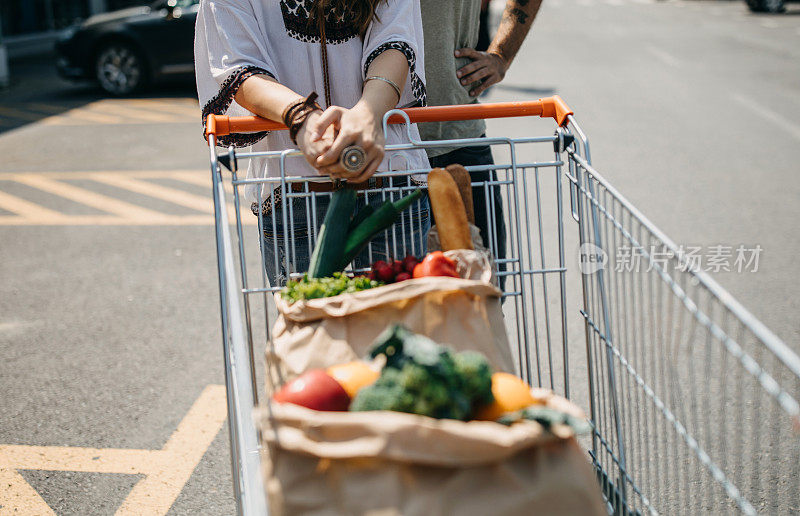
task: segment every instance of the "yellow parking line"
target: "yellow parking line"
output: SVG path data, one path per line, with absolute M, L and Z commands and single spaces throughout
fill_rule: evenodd
M 99 174 L 91 177 L 92 180 L 145 195 L 205 213 L 214 213 L 214 204 L 211 197 L 201 197 L 178 189 L 167 187 L 153 183 L 119 175 L 105 175 Z M 230 223 L 235 223 L 235 206 L 229 204 L 228 217 Z
M 176 189 L 166 187 L 154 183 L 117 175 L 105 174 L 97 174 L 91 177 L 92 180 L 152 197 L 205 213 L 213 213 L 214 208 L 212 199 L 198 196 Z
M 146 110 L 127 107 L 108 101 L 98 101 L 87 105 L 84 109 L 105 114 L 115 114 L 130 120 L 139 120 L 152 122 L 171 123 L 178 121 L 174 116 L 162 114 Z
M 157 468 L 136 484 L 131 492 L 116 512 L 116 515 L 166 514 L 178 496 L 220 429 L 227 416 L 226 406 L 225 387 L 221 385 L 213 385 L 206 388 L 179 425 L 164 447 L 163 452 L 169 460 L 159 462 Z
M 152 218 L 148 219 L 120 217 L 111 215 L 107 216 L 78 216 L 62 215 L 57 218 L 45 219 L 36 219 L 14 216 L 0 216 L 0 226 L 40 226 L 44 225 L 49 226 L 191 226 L 210 225 L 214 224 L 214 217 L 210 215 L 173 216 L 163 215 L 156 219 Z
M 33 516 L 55 516 L 56 513 L 51 509 L 36 491 L 25 481 L 24 477 L 12 469 L 6 469 L 0 468 L 0 515 L 19 515 L 23 514 Z
M 60 217 L 62 214 L 39 205 L 1 191 L 0 192 L 0 208 L 26 218 L 36 220 Z
M 211 190 L 212 185 L 211 184 L 210 170 L 203 174 L 199 174 L 196 172 L 187 171 L 183 172 L 176 172 L 172 174 L 172 178 L 191 184 L 207 188 Z M 229 194 L 233 195 L 233 186 L 230 181 L 224 181 L 223 185 L 225 190 Z M 243 192 L 240 188 L 240 194 Z
M 57 179 L 89 179 L 98 174 L 106 174 L 123 175 L 127 177 L 146 178 L 172 178 L 173 176 L 180 177 L 184 174 L 195 175 L 206 178 L 209 189 L 210 187 L 210 174 L 209 169 L 201 169 L 153 170 L 114 170 L 92 171 L 42 171 L 25 173 L 25 175 L 34 175 Z M 0 172 L 0 180 L 8 180 L 12 181 L 21 174 L 18 172 Z
M 125 123 L 125 119 L 121 117 L 98 113 L 95 113 L 82 108 L 77 108 L 65 112 L 57 117 L 64 119 L 72 118 L 86 122 L 111 125 L 117 125 Z
M 109 197 L 59 181 L 54 180 L 40 176 L 22 174 L 15 176 L 14 180 L 30 186 L 112 214 L 129 219 L 139 219 L 143 222 L 147 221 L 158 222 L 166 218 L 164 214 Z
M 108 214 L 86 215 L 74 215 L 62 213 L 4 192 L 0 191 L 0 208 L 13 214 L 0 216 L 0 226 L 29 226 L 38 225 L 61 226 L 180 226 L 213 225 L 213 201 L 210 190 L 211 182 L 209 174 L 204 170 L 180 170 L 174 171 L 156 170 L 132 171 L 4 173 L 0 173 L 0 181 L 18 182 L 32 187 L 102 211 Z M 66 180 L 90 180 L 202 212 L 195 215 L 171 215 L 146 208 L 112 197 L 93 192 L 90 186 L 83 188 L 75 186 Z M 148 181 L 161 178 L 209 189 L 208 196 L 187 192 L 179 186 L 167 186 Z M 250 202 L 243 198 L 241 202 L 242 220 L 243 225 L 255 225 L 257 221 L 248 215 Z M 235 205 L 229 201 L 228 222 L 235 223 L 236 218 Z M 233 192 L 230 182 L 224 182 L 225 190 L 229 195 Z
M 199 104 L 195 102 L 195 105 L 188 105 L 185 103 L 178 103 L 172 102 L 172 99 L 131 99 L 126 102 L 139 106 L 149 107 L 158 110 L 167 111 L 173 113 L 190 117 L 196 117 L 199 121 L 201 114 L 201 110 Z
M 152 463 L 153 450 L 123 449 L 108 449 L 69 447 L 13 445 L 0 446 L 0 468 L 18 467 L 22 463 L 25 469 L 38 470 L 88 472 L 116 474 L 139 474 L 146 473 Z
M 114 216 L 80 216 L 60 215 L 56 218 L 42 219 L 35 219 L 17 216 L 0 216 L 0 226 L 126 226 L 195 226 L 214 225 L 214 215 L 196 215 L 174 216 L 165 215 L 158 219 L 125 218 Z M 245 213 L 242 218 L 242 224 L 246 226 L 257 225 L 257 219 Z M 232 214 L 229 218 L 230 223 L 236 222 Z
M 15 445 L 0 447 L 0 514 L 54 514 L 41 497 L 16 470 L 71 471 L 146 475 L 134 487 L 117 511 L 116 515 L 139 514 L 166 515 L 221 428 L 227 416 L 225 390 L 224 385 L 210 385 L 205 388 L 161 450 L 111 449 L 34 446 Z

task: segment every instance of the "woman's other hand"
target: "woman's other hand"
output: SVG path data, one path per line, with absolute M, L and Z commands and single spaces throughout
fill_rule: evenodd
M 381 126 L 381 114 L 376 112 L 363 99 L 352 108 L 348 109 L 337 106 L 331 106 L 315 122 L 316 129 L 315 138 L 320 142 L 326 141 L 327 136 L 333 128 L 336 136 L 329 148 L 317 158 L 316 162 L 311 164 L 322 174 L 326 174 L 334 178 L 347 179 L 351 182 L 360 183 L 369 179 L 377 170 L 384 157 L 385 138 Z M 366 157 L 364 168 L 355 175 L 343 167 L 339 162 L 342 151 L 352 145 L 357 145 L 364 150 Z
M 305 158 L 312 167 L 317 168 L 317 161 L 321 155 L 328 151 L 333 143 L 335 134 L 333 126 L 329 126 L 327 129 L 322 131 L 322 135 L 318 138 L 317 134 L 318 122 L 322 116 L 322 111 L 313 111 L 307 118 L 297 135 L 297 143 Z

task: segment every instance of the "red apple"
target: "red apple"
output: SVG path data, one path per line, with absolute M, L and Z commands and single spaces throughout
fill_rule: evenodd
M 284 385 L 273 397 L 276 402 L 283 403 L 291 403 L 315 410 L 324 411 L 347 411 L 351 400 L 343 387 L 322 369 L 309 371 Z

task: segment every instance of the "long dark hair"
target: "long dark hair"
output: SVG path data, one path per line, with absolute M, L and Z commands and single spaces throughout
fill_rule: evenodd
M 373 19 L 377 19 L 376 11 L 380 3 L 389 0 L 315 0 L 316 8 L 313 14 L 315 18 L 319 8 L 323 8 L 323 13 L 333 9 L 337 14 L 344 14 L 345 18 L 356 27 L 359 33 L 363 35 L 365 33 Z M 318 19 L 311 23 L 319 24 Z

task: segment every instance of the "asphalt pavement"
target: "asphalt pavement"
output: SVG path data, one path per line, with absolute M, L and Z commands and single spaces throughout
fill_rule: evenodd
M 114 513 L 233 514 L 223 399 L 218 388 L 223 382 L 218 296 L 206 148 L 200 132 L 199 112 L 192 82 L 160 86 L 133 99 L 106 99 L 92 86 L 66 84 L 56 78 L 45 59 L 12 64 L 15 85 L 0 95 L 0 361 L 0 479 L 10 487 L 0 493 L 0 514 L 109 514 Z M 491 89 L 484 102 L 533 99 L 555 93 L 566 99 L 591 141 L 593 165 L 679 245 L 763 247 L 757 272 L 721 272 L 711 274 L 792 348 L 800 351 L 796 263 L 800 243 L 797 225 L 800 182 L 800 6 L 789 4 L 785 15 L 752 15 L 742 2 L 618 0 L 546 0 L 530 36 L 503 83 Z M 545 120 L 489 121 L 488 134 L 510 136 L 552 135 L 552 122 Z M 179 473 L 166 478 L 158 465 L 167 462 Z

